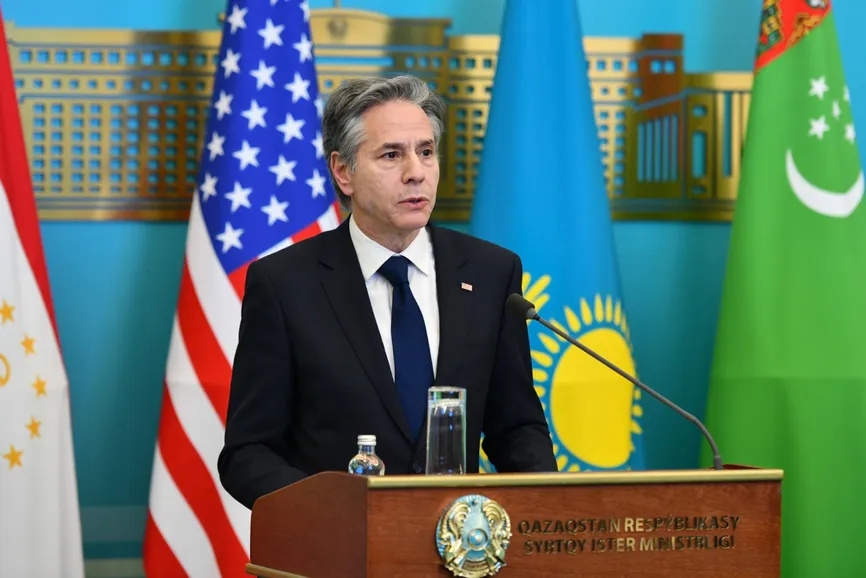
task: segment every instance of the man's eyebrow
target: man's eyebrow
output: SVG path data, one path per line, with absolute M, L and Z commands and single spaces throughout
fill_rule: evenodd
M 406 144 L 401 142 L 387 142 L 382 144 L 379 148 L 379 150 L 395 150 L 402 151 L 406 149 Z M 434 146 L 434 139 L 425 139 L 418 142 L 418 148 L 426 147 L 430 147 Z

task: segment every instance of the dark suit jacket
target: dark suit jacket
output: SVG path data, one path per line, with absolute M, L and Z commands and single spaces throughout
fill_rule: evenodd
M 336 229 L 325 232 L 252 263 L 248 269 L 237 350 L 234 361 L 224 447 L 217 461 L 223 487 L 249 509 L 257 498 L 313 474 L 328 470 L 345 471 L 356 450 L 358 434 L 376 434 L 378 455 L 384 460 L 387 475 L 425 472 L 426 436 L 412 444 L 346 221 Z M 434 250 L 440 317 L 440 345 L 436 383 L 466 388 L 467 472 L 478 472 L 479 438 L 484 433 L 484 450 L 498 472 L 557 471 L 548 426 L 533 385 L 526 323 L 505 310 L 507 295 L 521 291 L 522 263 L 517 255 L 497 246 L 455 231 L 430 225 L 429 230 Z M 471 284 L 472 291 L 461 289 L 461 283 Z

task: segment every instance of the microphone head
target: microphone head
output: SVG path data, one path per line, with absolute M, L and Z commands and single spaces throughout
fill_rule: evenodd
M 506 307 L 512 313 L 524 319 L 534 319 L 537 317 L 537 313 L 533 303 L 530 302 L 518 293 L 513 293 L 507 298 Z

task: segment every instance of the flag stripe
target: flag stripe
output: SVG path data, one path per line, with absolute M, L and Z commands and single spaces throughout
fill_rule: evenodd
M 42 242 L 37 206 L 31 181 L 3 18 L 0 12 L 0 306 L 3 310 L 0 332 L 0 403 L 0 451 L 7 459 L 0 458 L 0 576 L 56 576 L 62 573 L 65 578 L 84 577 L 84 568 L 78 495 L 73 449 L 67 374 L 62 357 Z M 38 378 L 47 384 L 46 396 L 37 396 L 32 385 Z M 28 424 L 40 433 L 30 436 L 24 426 Z
M 177 572 L 177 562 L 191 575 L 213 576 L 240 575 L 249 556 L 250 511 L 223 490 L 216 463 L 224 441 L 232 367 L 237 343 L 247 271 L 250 262 L 339 224 L 338 205 L 322 151 L 321 116 L 325 101 L 319 96 L 311 39 L 309 5 L 301 0 L 269 1 L 227 0 L 220 48 L 221 60 L 216 71 L 196 188 L 191 207 L 186 250 L 166 372 L 164 404 L 155 459 L 151 497 L 153 525 L 162 534 L 145 556 L 153 555 L 146 565 L 152 575 L 163 576 Z M 165 526 L 180 507 L 186 533 Z M 164 546 L 174 554 L 176 563 L 158 549 Z
M 336 228 L 340 223 L 340 212 L 339 203 L 335 202 L 331 206 L 317 221 L 321 230 L 324 231 L 330 230 Z
M 314 222 L 309 226 L 303 229 L 293 236 L 287 238 L 269 249 L 256 258 L 261 258 L 292 245 L 300 241 L 313 236 L 321 232 L 336 228 L 339 224 L 339 207 L 338 203 L 334 203 Z M 246 280 L 246 273 L 249 263 L 237 269 L 228 275 L 229 280 L 235 291 L 238 295 L 242 297 Z
M 55 333 L 55 339 L 59 342 L 53 305 L 43 250 L 38 214 L 28 168 L 29 164 L 26 152 L 16 93 L 12 84 L 13 76 L 10 62 L 7 51 L 7 41 L 3 24 L 2 12 L 0 14 L 0 44 L 3 48 L 0 58 L 0 79 L 4 89 L 0 89 L 0 126 L 2 126 L 2 138 L 0 138 L 0 194 L 7 198 L 18 236 L 41 294 Z M 10 83 L 6 91 L 6 82 Z M 7 190 L 3 190 L 4 182 Z
M 187 242 L 187 264 L 192 283 L 201 307 L 225 359 L 232 361 L 237 344 L 237 321 L 240 317 L 242 292 L 238 293 L 229 281 L 218 259 L 204 223 L 198 198 L 194 197 L 192 204 Z
M 246 275 L 249 265 L 250 264 L 246 264 L 230 274 L 228 275 L 228 279 L 236 293 L 240 296 L 243 296 L 246 280 Z
M 296 243 L 306 239 L 314 236 L 321 232 L 321 228 L 317 220 L 306 227 L 300 231 L 292 237 L 293 242 Z
M 201 307 L 190 276 L 188 268 L 185 264 L 183 270 L 177 316 L 181 332 L 184 336 L 195 336 L 195 339 L 187 339 L 187 351 L 200 383 L 217 413 L 224 427 L 228 403 L 231 368 L 229 361 L 225 358 Z
M 143 550 L 144 554 L 143 559 L 144 570 L 146 576 L 159 576 L 167 578 L 185 577 L 186 573 L 173 553 L 157 527 L 150 512 L 147 517 Z
M 173 329 L 168 368 L 168 391 L 173 406 L 184 431 L 195 450 L 201 456 L 235 533 L 245 551 L 249 553 L 249 543 L 250 521 L 249 510 L 229 495 L 221 485 L 217 464 L 217 460 L 222 447 L 224 432 L 223 424 L 200 385 L 187 353 L 184 341 L 176 320 Z
M 201 523 L 181 493 L 168 471 L 162 455 L 162 441 L 165 437 L 161 435 L 160 442 L 155 453 L 153 469 L 153 479 L 150 495 L 150 512 L 155 526 L 159 533 L 170 546 L 176 560 L 189 577 L 211 577 L 220 576 L 220 572 L 212 546 Z M 175 564 L 171 563 L 167 569 L 161 565 L 162 559 L 150 557 L 159 553 L 158 549 L 146 549 L 144 558 L 151 558 L 148 564 L 154 570 L 148 573 L 148 577 L 159 578 L 170 573 Z
M 211 544 L 218 545 L 214 547 L 217 563 L 223 576 L 242 575 L 248 558 L 235 533 L 222 506 L 217 487 L 208 472 L 202 458 L 190 442 L 182 427 L 169 394 L 164 397 L 161 424 L 161 435 L 159 441 L 159 448 L 167 468 L 175 481 L 180 492 L 203 527 Z

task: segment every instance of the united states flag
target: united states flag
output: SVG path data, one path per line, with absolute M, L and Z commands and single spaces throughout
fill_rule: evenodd
M 236 347 L 246 269 L 250 262 L 292 243 L 339 225 L 338 209 L 324 159 L 321 130 L 322 101 L 318 94 L 307 2 L 296 0 L 230 0 L 227 9 L 197 188 L 192 204 L 178 306 L 173 326 L 153 471 L 143 555 L 146 575 L 163 578 L 178 576 L 243 576 L 249 557 L 250 512 L 222 490 L 217 471 L 217 460 L 223 441 L 232 363 Z

